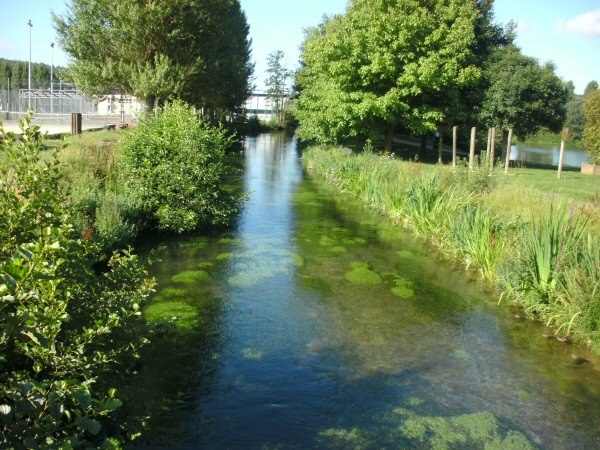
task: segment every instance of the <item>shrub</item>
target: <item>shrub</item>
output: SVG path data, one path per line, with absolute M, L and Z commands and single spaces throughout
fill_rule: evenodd
M 97 247 L 79 238 L 79 232 L 71 224 L 69 204 L 59 194 L 60 169 L 56 154 L 44 161 L 40 160 L 40 151 L 46 149 L 39 137 L 39 129 L 27 120 L 22 125 L 25 131 L 21 141 L 8 132 L 0 142 L 0 215 L 3 221 L 0 230 L 0 448 L 53 448 L 98 447 L 114 448 L 126 439 L 127 429 L 116 416 L 121 403 L 113 386 L 127 371 L 127 362 L 136 357 L 139 348 L 145 341 L 139 330 L 140 305 L 150 293 L 153 283 L 134 255 L 129 252 L 113 255 L 104 273 L 98 274 L 91 267 L 97 256 Z
M 232 145 L 232 140 L 223 128 L 216 128 L 198 117 L 198 113 L 191 107 L 178 101 L 164 107 L 157 116 L 148 116 L 125 136 L 123 143 L 124 161 L 132 183 L 137 183 L 141 200 L 150 210 L 157 229 L 181 233 L 206 225 L 226 225 L 242 197 L 223 189 L 226 178 L 233 170 L 226 163 L 226 150 Z
M 595 164 L 600 164 L 600 90 L 596 90 L 586 96 L 584 104 L 585 126 L 583 134 L 583 141 L 588 153 L 590 161 Z

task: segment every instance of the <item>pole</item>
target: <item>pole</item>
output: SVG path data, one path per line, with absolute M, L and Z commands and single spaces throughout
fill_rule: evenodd
M 457 133 L 458 127 L 454 125 L 453 130 L 453 151 L 452 164 L 453 168 L 456 168 L 457 160 Z
M 495 148 L 496 132 L 496 128 L 492 127 L 491 131 L 490 148 L 490 156 L 489 160 L 490 168 L 490 173 L 492 172 L 494 168 Z
M 52 50 L 51 51 L 51 72 L 50 83 L 51 99 L 50 112 L 52 117 L 53 113 L 53 51 L 55 44 L 53 41 L 50 45 Z
M 512 142 L 513 129 L 511 127 L 508 131 L 508 138 L 506 155 L 505 168 L 505 174 L 508 174 L 509 166 L 510 162 L 510 158 Z
M 569 131 L 569 127 L 564 127 L 562 133 L 561 140 L 560 155 L 558 169 L 557 178 L 560 179 L 563 166 L 564 156 L 565 145 L 568 137 Z
M 476 131 L 476 127 L 472 127 L 471 131 L 470 146 L 469 167 L 470 171 L 473 171 L 474 167 L 475 151 Z
M 7 111 L 10 112 L 10 100 L 11 98 L 10 93 L 11 89 L 10 82 L 10 77 L 8 77 L 8 87 L 7 104 Z
M 443 141 L 443 131 L 441 127 L 440 127 L 438 131 L 439 135 L 438 148 L 438 163 L 441 164 L 442 164 L 442 155 L 443 147 L 442 149 Z
M 28 75 L 28 110 L 31 110 L 31 65 L 32 53 L 31 48 L 32 50 L 31 41 L 32 29 L 33 25 L 31 20 L 30 18 L 28 22 L 29 30 L 29 54 Z
M 486 152 L 486 157 L 489 161 L 490 154 L 490 150 L 492 135 L 492 128 L 488 128 L 488 134 Z

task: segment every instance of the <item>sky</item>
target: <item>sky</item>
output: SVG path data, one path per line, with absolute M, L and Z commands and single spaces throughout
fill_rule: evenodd
M 557 73 L 564 81 L 571 80 L 575 83 L 577 93 L 582 93 L 587 83 L 592 80 L 600 81 L 600 0 L 495 0 L 495 13 L 497 22 L 505 23 L 513 19 L 518 25 L 516 43 L 526 55 L 535 57 L 541 62 L 553 61 L 557 68 Z M 298 48 L 303 38 L 303 29 L 318 24 L 323 14 L 343 13 L 347 0 L 240 0 L 250 25 L 253 45 L 253 58 L 256 65 L 254 84 L 259 88 L 264 86 L 266 59 L 269 53 L 276 50 L 284 50 L 288 67 L 296 68 L 299 57 Z M 52 59 L 50 43 L 55 41 L 50 11 L 62 14 L 66 11 L 65 0 L 0 0 L 0 58 L 29 60 L 29 28 L 27 23 L 30 18 L 33 24 L 31 31 L 32 61 L 50 64 Z M 68 64 L 68 58 L 57 45 L 53 56 L 54 64 L 64 66 Z

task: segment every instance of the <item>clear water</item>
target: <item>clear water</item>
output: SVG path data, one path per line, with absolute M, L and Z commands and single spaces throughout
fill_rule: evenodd
M 515 318 L 515 311 L 497 303 L 475 278 L 440 258 L 436 252 L 346 197 L 303 175 L 295 140 L 279 135 L 264 135 L 246 140 L 243 187 L 251 196 L 232 231 L 216 236 L 195 236 L 155 244 L 163 260 L 153 265 L 159 288 L 145 315 L 165 328 L 146 350 L 142 368 L 130 392 L 134 412 L 151 414 L 150 427 L 136 446 L 146 448 L 208 449 L 405 448 L 600 448 L 600 379 L 592 361 L 576 365 L 571 354 L 587 356 L 582 348 L 542 338 L 543 326 Z

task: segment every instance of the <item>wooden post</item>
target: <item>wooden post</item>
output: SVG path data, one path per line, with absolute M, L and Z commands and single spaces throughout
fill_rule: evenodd
M 469 168 L 471 171 L 474 169 L 475 149 L 476 131 L 476 127 L 472 127 L 471 131 L 470 146 L 469 164 Z
M 438 150 L 438 163 L 441 164 L 442 162 L 442 155 L 443 135 L 443 131 L 441 127 L 438 130 L 439 135 Z
M 569 131 L 569 127 L 565 127 L 562 132 L 561 141 L 560 153 L 558 169 L 557 178 L 560 179 L 563 166 L 565 145 L 568 138 Z
M 489 159 L 490 155 L 490 149 L 492 137 L 492 128 L 488 128 L 488 134 L 486 152 L 486 159 L 490 160 Z
M 82 114 L 80 113 L 72 113 L 71 116 L 71 133 L 74 134 L 81 134 L 82 132 Z
M 490 173 L 493 172 L 494 167 L 495 151 L 496 129 L 497 128 L 493 127 L 491 129 L 490 151 L 489 157 Z
M 505 174 L 509 174 L 508 173 L 509 168 L 511 151 L 512 141 L 513 130 L 511 127 L 508 131 L 507 148 L 506 153 L 505 170 Z
M 454 125 L 453 130 L 453 149 L 452 164 L 453 168 L 456 168 L 457 160 L 457 133 L 458 127 Z

